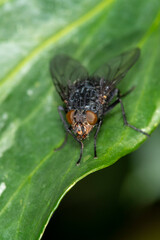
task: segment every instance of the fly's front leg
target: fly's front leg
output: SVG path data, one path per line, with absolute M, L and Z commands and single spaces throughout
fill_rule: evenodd
M 67 132 L 67 133 L 71 134 L 76 141 L 80 142 L 72 132 L 70 128 L 65 120 L 63 116 L 62 111 L 65 111 L 63 107 L 61 106 L 58 107 L 58 112 L 62 121 Z
M 98 124 L 98 126 L 96 132 L 94 136 L 94 156 L 95 160 L 97 157 L 96 146 L 96 142 L 97 136 L 99 132 L 100 128 L 102 124 L 102 120 L 100 120 Z
M 66 112 L 65 111 L 64 108 L 62 106 L 58 106 L 58 112 L 62 121 L 63 124 L 67 132 L 71 134 L 71 130 L 69 129 L 68 125 L 63 116 L 62 111 Z
M 58 112 L 59 114 L 63 124 L 64 124 L 66 131 L 66 133 L 65 138 L 63 142 L 60 146 L 61 147 L 59 147 L 53 150 L 56 151 L 57 151 L 63 148 L 67 142 L 68 137 L 68 133 L 70 133 L 69 130 L 68 124 L 66 122 L 63 116 L 61 111 L 65 111 L 63 107 L 62 106 L 58 106 Z
M 82 157 L 83 151 L 84 146 L 82 142 L 76 138 L 76 137 L 72 132 L 70 128 L 65 120 L 63 116 L 62 111 L 65 111 L 63 107 L 61 106 L 58 107 L 58 112 L 65 128 L 66 130 L 66 136 L 64 141 L 60 147 L 54 150 L 58 150 L 62 149 L 62 147 L 66 144 L 68 136 L 68 134 L 71 134 L 76 141 L 80 144 L 81 148 L 80 152 L 80 156 L 77 162 L 77 165 L 79 165 Z
M 83 151 L 84 146 L 82 141 L 79 141 L 79 142 L 81 145 L 80 156 L 77 162 L 77 167 L 79 165 L 82 157 Z

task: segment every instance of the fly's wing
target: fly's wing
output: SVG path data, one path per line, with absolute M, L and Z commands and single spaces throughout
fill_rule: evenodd
M 85 79 L 89 76 L 88 75 L 87 70 L 77 61 L 68 56 L 64 55 L 57 55 L 51 60 L 50 64 L 50 68 L 52 79 L 57 91 L 61 97 L 63 101 L 67 99 L 68 99 L 69 89 L 73 84 L 74 82 Z
M 102 78 L 108 82 L 110 87 L 114 86 L 116 84 L 125 76 L 128 71 L 135 63 L 138 59 L 140 55 L 140 49 L 138 48 L 136 48 L 129 51 L 125 52 L 118 56 L 114 58 L 109 62 L 108 63 L 103 65 L 99 68 L 98 68 L 94 74 L 95 77 L 99 77 Z

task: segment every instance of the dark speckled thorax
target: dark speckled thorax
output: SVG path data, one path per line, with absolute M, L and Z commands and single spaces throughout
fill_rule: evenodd
M 95 79 L 91 78 L 90 79 L 84 80 L 79 81 L 72 85 L 69 91 L 69 97 L 67 106 L 68 110 L 81 110 L 88 111 L 86 110 L 94 111 L 92 112 L 99 114 L 97 115 L 102 114 L 103 106 L 104 105 L 100 102 L 100 98 L 102 94 L 102 90 L 99 83 L 99 79 Z M 105 83 L 105 89 L 103 89 L 103 94 L 108 92 L 108 85 L 107 87 Z

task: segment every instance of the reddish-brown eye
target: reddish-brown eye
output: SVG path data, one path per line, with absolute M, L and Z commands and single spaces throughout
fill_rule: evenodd
M 95 125 L 98 119 L 97 114 L 93 113 L 95 112 L 90 111 L 86 111 L 86 118 L 89 124 L 91 125 Z
M 69 124 L 72 124 L 73 123 L 73 119 L 75 110 L 70 110 L 68 113 L 67 111 L 66 118 Z

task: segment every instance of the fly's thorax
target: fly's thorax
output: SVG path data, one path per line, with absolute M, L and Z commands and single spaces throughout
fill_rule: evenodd
M 70 110 L 66 115 L 66 117 L 68 122 L 71 126 L 75 135 L 76 135 L 78 139 L 82 140 L 86 138 L 97 122 L 98 120 L 97 114 L 91 111 L 79 110 Z
M 98 108 L 97 103 L 99 94 L 99 90 L 96 87 L 93 81 L 89 80 L 86 80 L 78 82 L 75 85 L 74 84 L 70 90 L 68 102 L 68 105 L 67 105 L 70 110 L 73 109 L 90 110 L 94 111 Z M 94 109 L 91 109 L 92 108 Z

